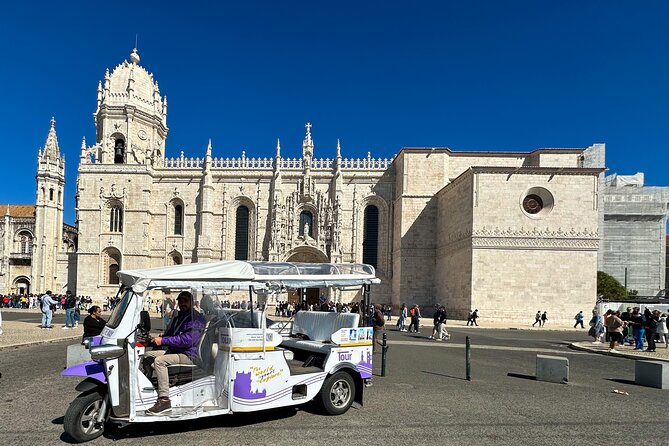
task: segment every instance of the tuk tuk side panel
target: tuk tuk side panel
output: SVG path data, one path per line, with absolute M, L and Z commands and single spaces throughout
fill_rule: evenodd
M 360 375 L 361 379 L 367 379 L 372 378 L 372 346 L 351 346 L 349 347 L 341 347 L 333 348 L 325 364 L 325 370 L 329 373 L 340 368 L 342 364 L 351 365 Z
M 234 380 L 233 389 L 232 412 L 247 412 L 303 404 L 313 399 L 321 389 L 324 380 L 327 376 L 326 372 L 296 375 L 291 375 L 283 354 L 282 349 L 266 353 L 265 358 L 232 360 L 231 372 Z M 306 386 L 306 395 L 294 396 L 294 386 Z

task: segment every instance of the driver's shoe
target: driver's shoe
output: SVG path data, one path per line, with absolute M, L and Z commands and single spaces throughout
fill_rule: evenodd
M 154 406 L 147 410 L 146 413 L 148 415 L 161 415 L 171 411 L 171 402 L 169 398 L 159 398 L 154 405 Z

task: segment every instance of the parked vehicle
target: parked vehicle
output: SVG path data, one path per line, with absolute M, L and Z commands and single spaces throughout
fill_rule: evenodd
M 221 307 L 218 296 L 231 287 L 249 289 L 249 297 L 272 296 L 289 288 L 321 287 L 361 288 L 368 299 L 371 284 L 379 283 L 372 266 L 361 264 L 321 264 L 224 261 L 210 263 L 118 272 L 121 285 L 117 296 L 119 300 L 100 336 L 92 339 L 89 348 L 90 360 L 67 368 L 60 375 L 86 377 L 75 387 L 81 394 L 69 405 L 64 418 L 64 429 L 77 443 L 91 440 L 103 434 L 106 423 L 126 424 L 189 419 L 297 405 L 316 400 L 329 415 L 343 414 L 355 402 L 362 404 L 364 387 L 372 376 L 372 327 L 359 327 L 359 314 L 298 311 L 285 334 L 267 327 L 266 310 L 229 310 Z M 163 415 L 151 416 L 146 412 L 157 400 L 155 378 L 140 365 L 148 349 L 146 340 L 150 327 L 150 317 L 143 309 L 148 295 L 156 290 L 170 292 L 190 290 L 206 321 L 203 334 L 197 346 L 198 356 L 195 366 L 169 366 L 171 411 Z

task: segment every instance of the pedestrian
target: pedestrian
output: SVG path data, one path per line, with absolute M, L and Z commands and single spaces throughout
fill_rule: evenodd
M 655 337 L 659 319 L 659 311 L 655 309 L 652 313 L 647 307 L 644 312 L 645 322 L 645 334 L 647 342 L 647 347 L 646 352 L 656 352 L 656 347 Z
M 592 317 L 589 323 L 590 328 L 588 334 L 588 335 L 593 337 L 593 343 L 601 343 L 601 336 L 604 332 L 604 328 L 603 319 L 601 315 L 599 315 L 596 309 L 592 311 Z
M 466 326 L 470 326 L 472 321 L 472 319 L 473 311 L 470 310 L 468 314 Z
M 548 319 L 546 310 L 544 311 L 541 316 L 541 326 L 545 326 L 546 323 Z
M 632 326 L 633 330 L 633 336 L 635 340 L 635 346 L 634 350 L 643 350 L 644 346 L 644 340 L 645 326 L 644 316 L 640 312 L 639 307 L 634 307 L 630 316 L 630 322 Z
M 657 333 L 659 336 L 659 341 L 665 343 L 665 348 L 669 348 L 669 331 L 667 325 L 667 314 L 662 313 L 658 320 L 658 324 Z
M 68 329 L 75 328 L 75 319 L 74 315 L 75 313 L 76 299 L 69 290 L 67 290 L 63 305 L 65 309 L 65 325 L 62 329 Z
M 574 324 L 574 328 L 575 328 L 580 324 L 582 329 L 583 327 L 584 329 L 584 317 L 582 309 L 575 317 L 576 323 Z
M 402 303 L 402 305 L 400 309 L 399 316 L 397 324 L 397 327 L 399 331 L 407 331 L 405 324 L 408 313 L 408 311 L 407 307 L 405 303 Z
M 533 327 L 538 323 L 541 328 L 541 312 L 539 309 L 535 315 L 535 321 L 532 325 Z
M 385 324 L 385 320 L 380 304 L 373 304 L 373 347 L 372 349 L 374 354 L 378 350 L 378 346 L 382 346 L 382 336 L 384 329 Z
M 414 304 L 410 312 L 411 321 L 409 331 L 410 332 L 413 330 L 416 334 L 420 333 L 419 329 L 420 317 L 421 317 L 419 307 L 417 304 Z
M 448 338 L 448 334 L 445 329 L 446 319 L 447 318 L 446 311 L 444 306 L 439 306 L 439 308 L 435 311 L 434 320 L 433 319 L 434 324 L 433 331 L 431 336 L 429 336 L 429 339 L 434 339 L 438 341 L 442 341 L 443 337 Z
M 43 315 L 41 329 L 53 329 L 52 323 L 53 311 L 56 305 L 56 301 L 52 298 L 52 293 L 49 289 L 41 298 L 40 308 Z
M 620 312 L 617 312 L 610 315 L 607 320 L 607 330 L 609 333 L 610 338 L 609 351 L 611 353 L 619 353 L 615 349 L 616 343 L 620 342 L 622 338 L 622 334 L 623 328 L 625 323 L 620 319 Z
M 476 308 L 472 313 L 471 317 L 472 325 L 473 326 L 478 326 L 477 321 L 478 317 L 479 319 L 478 311 Z

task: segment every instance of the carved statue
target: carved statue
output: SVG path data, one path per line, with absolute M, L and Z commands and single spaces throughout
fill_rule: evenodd
M 304 227 L 304 234 L 305 238 L 310 235 L 310 226 L 308 222 L 305 222 Z

